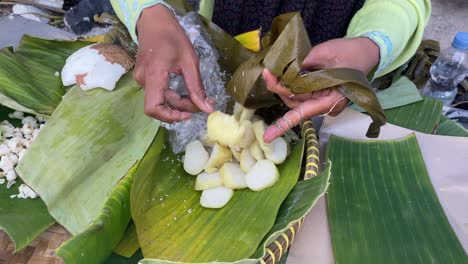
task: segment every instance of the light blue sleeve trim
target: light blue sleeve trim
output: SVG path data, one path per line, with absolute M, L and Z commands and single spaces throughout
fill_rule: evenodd
M 379 46 L 380 52 L 380 60 L 379 65 L 377 69 L 374 74 L 374 76 L 385 69 L 387 67 L 393 62 L 395 58 L 393 58 L 392 54 L 393 48 L 393 44 L 389 36 L 381 32 L 377 31 L 372 31 L 364 34 L 360 37 L 365 37 L 371 39 L 375 44 Z

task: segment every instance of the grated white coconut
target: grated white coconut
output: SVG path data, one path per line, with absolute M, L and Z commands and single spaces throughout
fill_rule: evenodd
M 0 184 L 7 183 L 6 188 L 10 188 L 16 183 L 17 175 L 15 171 L 15 167 L 22 158 L 35 139 L 38 135 L 40 131 L 44 126 L 46 119 L 43 117 L 24 116 L 24 112 L 16 111 L 8 115 L 10 119 L 20 119 L 23 126 L 21 127 L 14 127 L 9 121 L 5 120 L 0 123 L 1 138 L 0 151 Z M 22 183 L 19 187 L 19 193 L 16 195 L 12 195 L 11 198 L 37 198 L 38 196 L 30 187 Z

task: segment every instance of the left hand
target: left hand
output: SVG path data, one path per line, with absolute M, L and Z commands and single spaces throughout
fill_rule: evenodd
M 293 94 L 281 84 L 280 80 L 265 68 L 263 75 L 267 88 L 272 92 L 278 94 L 282 100 L 291 110 L 288 112 L 274 124 L 268 127 L 264 135 L 264 140 L 269 143 L 276 138 L 281 136 L 288 130 L 298 125 L 303 121 L 318 115 L 327 114 L 331 116 L 335 116 L 342 112 L 350 101 L 340 93 L 337 89 L 331 88 L 304 94 Z M 316 70 L 334 68 L 351 68 L 358 69 L 367 75 L 379 62 L 379 47 L 371 40 L 367 38 L 342 38 L 324 42 L 312 48 L 310 52 L 303 62 L 302 69 L 311 71 Z

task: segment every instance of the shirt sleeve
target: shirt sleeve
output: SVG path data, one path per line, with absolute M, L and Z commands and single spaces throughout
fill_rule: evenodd
M 427 24 L 430 16 L 431 8 L 430 0 L 366 0 L 363 7 L 358 11 L 351 21 L 347 33 L 346 37 L 367 37 L 374 41 L 380 48 L 380 60 L 379 65 L 373 77 L 379 77 L 392 71 L 402 65 L 412 57 L 416 51 L 422 40 L 425 27 Z
M 127 28 L 131 36 L 135 43 L 137 43 L 136 26 L 138 20 L 144 8 L 152 6 L 158 4 L 163 4 L 169 8 L 171 7 L 161 0 L 110 0 L 114 10 L 118 17 Z

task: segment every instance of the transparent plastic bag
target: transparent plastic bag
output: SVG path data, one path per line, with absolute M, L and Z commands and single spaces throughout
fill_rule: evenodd
M 179 22 L 192 44 L 199 59 L 199 68 L 206 94 L 215 101 L 215 109 L 221 111 L 225 111 L 229 99 L 225 89 L 225 84 L 223 80 L 223 73 L 218 62 L 219 55 L 217 50 L 211 43 L 208 35 L 203 27 L 200 19 L 196 13 L 192 12 L 177 18 Z M 177 154 L 184 151 L 187 144 L 201 137 L 206 131 L 206 127 L 207 113 L 194 113 L 190 119 L 183 122 L 173 123 L 162 123 L 162 126 L 169 130 L 169 137 L 173 152 Z M 175 91 L 182 96 L 189 96 L 182 76 L 173 74 L 170 79 L 169 84 L 170 89 Z

